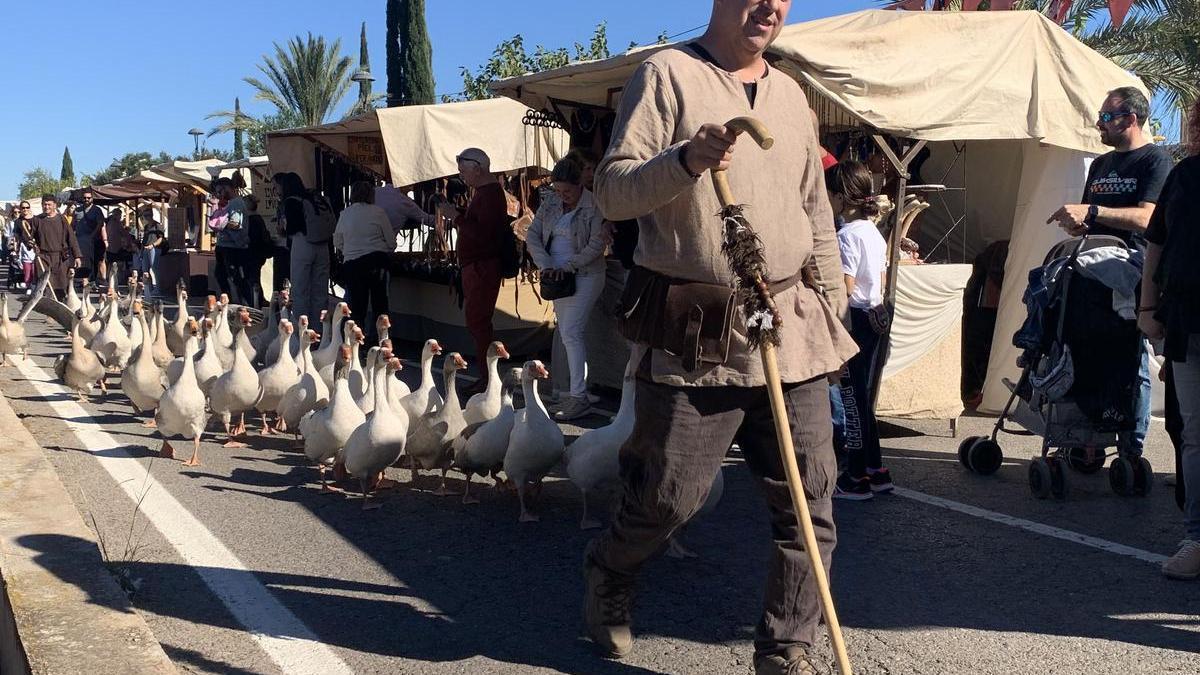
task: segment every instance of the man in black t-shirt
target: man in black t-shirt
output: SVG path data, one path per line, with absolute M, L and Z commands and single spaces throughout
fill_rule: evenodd
M 1152 143 L 1143 129 L 1149 114 L 1149 103 L 1141 91 L 1132 87 L 1123 87 L 1109 92 L 1100 110 L 1097 121 L 1102 143 L 1115 149 L 1094 160 L 1089 170 L 1081 204 L 1067 204 L 1052 215 L 1046 223 L 1056 223 L 1072 237 L 1084 234 L 1117 236 L 1143 255 L 1146 247 L 1145 234 L 1152 214 L 1173 163 L 1167 152 Z M 1141 456 L 1149 426 L 1151 397 L 1148 354 L 1143 348 L 1139 375 L 1140 385 L 1134 408 L 1137 418 L 1136 430 L 1130 435 L 1123 435 L 1119 441 L 1119 451 L 1132 456 Z

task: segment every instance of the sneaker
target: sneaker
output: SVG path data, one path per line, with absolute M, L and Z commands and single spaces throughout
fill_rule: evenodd
M 869 481 L 871 491 L 875 493 L 890 493 L 895 487 L 889 472 L 887 468 L 880 468 L 879 470 L 869 471 Z
M 869 477 L 853 478 L 847 473 L 843 473 L 838 477 L 832 498 L 855 501 L 865 501 L 873 498 L 872 486 Z
M 596 645 L 606 658 L 622 659 L 632 651 L 633 643 L 630 625 L 634 586 L 631 580 L 623 580 L 593 564 L 589 558 L 585 558 L 583 571 L 585 583 L 584 619 L 587 635 Z
M 765 656 L 756 656 L 754 661 L 755 675 L 827 675 L 832 672 L 828 664 L 802 647 L 790 647 L 782 653 Z
M 1185 540 L 1180 543 L 1178 551 L 1162 565 L 1162 572 L 1166 577 L 1183 580 L 1193 580 L 1200 577 L 1200 541 L 1192 540 Z
M 578 419 L 587 415 L 591 409 L 591 403 L 586 396 L 568 398 L 562 408 L 554 414 L 555 420 L 564 421 L 568 421 Z

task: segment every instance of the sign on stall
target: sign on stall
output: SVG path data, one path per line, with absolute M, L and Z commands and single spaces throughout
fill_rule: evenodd
M 386 159 L 383 141 L 381 137 L 375 136 L 347 136 L 348 158 L 351 162 L 365 167 L 380 175 L 385 174 Z

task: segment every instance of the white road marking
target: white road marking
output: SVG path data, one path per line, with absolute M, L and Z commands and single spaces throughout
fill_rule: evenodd
M 1056 527 L 996 512 L 905 488 L 897 487 L 893 492 L 898 496 L 986 520 L 1050 537 L 1098 549 L 1103 551 L 1136 559 L 1147 563 L 1160 564 L 1168 559 L 1168 556 L 1158 554 Z
M 167 491 L 128 450 L 128 446 L 119 443 L 96 424 L 86 421 L 93 415 L 72 398 L 64 401 L 55 397 L 70 394 L 66 389 L 49 379 L 47 373 L 31 361 L 14 359 L 17 367 L 39 393 L 66 424 L 83 445 L 135 503 L 142 499 L 140 512 L 196 572 L 270 658 L 285 673 L 321 675 L 353 672 L 344 662 L 274 596 L 221 541 Z

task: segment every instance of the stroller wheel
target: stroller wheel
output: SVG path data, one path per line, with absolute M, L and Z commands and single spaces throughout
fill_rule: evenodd
M 1138 496 L 1148 496 L 1152 490 L 1154 479 L 1154 474 L 1150 462 L 1143 457 L 1139 457 L 1131 461 L 1133 468 L 1134 478 L 1133 495 Z
M 958 447 L 958 458 L 963 467 L 971 471 L 970 463 L 968 461 L 968 451 L 973 444 L 984 439 L 984 437 L 976 436 L 970 436 L 961 441 Z
M 1046 499 L 1051 495 L 1053 478 L 1049 463 L 1043 458 L 1039 457 L 1032 460 L 1029 466 L 1028 473 L 1029 486 L 1034 497 L 1041 499 Z
M 1120 496 L 1128 496 L 1133 493 L 1135 481 L 1134 467 L 1132 462 L 1127 458 L 1123 456 L 1118 456 L 1110 465 L 1108 471 L 1108 475 L 1110 486 L 1114 493 Z
M 1086 475 L 1094 474 L 1104 467 L 1106 458 L 1102 448 L 1092 448 L 1092 457 L 1088 458 L 1089 449 L 1082 447 L 1067 448 L 1064 454 L 1067 466 L 1080 473 Z
M 1046 462 L 1050 470 L 1051 480 L 1051 494 L 1057 499 L 1066 499 L 1068 492 L 1068 481 L 1065 461 L 1057 457 L 1046 458 Z
M 967 448 L 967 460 L 969 468 L 974 472 L 983 475 L 990 475 L 995 473 L 1000 467 L 1003 461 L 1003 454 L 999 444 L 988 438 L 978 438 Z

